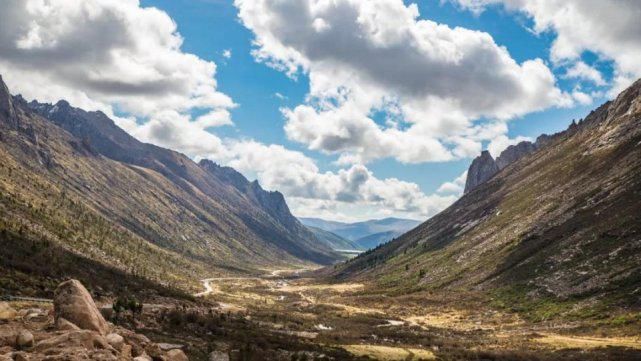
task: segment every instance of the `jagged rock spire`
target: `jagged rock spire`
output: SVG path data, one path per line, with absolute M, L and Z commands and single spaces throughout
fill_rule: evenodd
M 494 159 L 488 151 L 484 150 L 479 157 L 475 158 L 469 168 L 464 193 L 467 193 L 486 181 L 500 171 Z
M 13 100 L 8 88 L 4 82 L 0 74 L 0 120 L 8 121 L 14 124 L 16 115 L 15 114 L 15 109 L 13 104 Z

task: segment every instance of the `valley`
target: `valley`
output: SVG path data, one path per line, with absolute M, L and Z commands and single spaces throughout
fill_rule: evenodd
M 0 5 L 0 337 L 0 361 L 421 361 L 641 361 L 641 69 L 638 65 L 641 2 L 462 0 L 416 2 L 396 0 L 236 0 L 232 1 L 86 0 L 77 4 L 60 0 L 11 0 Z
M 237 360 L 260 360 L 321 359 L 356 360 L 370 358 L 384 360 L 457 360 L 480 359 L 505 360 L 601 360 L 606 359 L 635 360 L 641 357 L 641 339 L 637 331 L 641 321 L 641 315 L 630 314 L 630 322 L 623 326 L 616 321 L 623 315 L 612 314 L 596 323 L 590 320 L 554 318 L 535 322 L 527 319 L 520 313 L 499 307 L 486 296 L 477 292 L 458 292 L 450 293 L 422 292 L 406 295 L 396 295 L 377 290 L 367 283 L 330 282 L 311 270 L 292 270 L 267 271 L 259 277 L 228 277 L 203 280 L 204 289 L 197 293 L 195 302 L 178 308 L 178 314 L 168 317 L 157 311 L 144 311 L 137 321 L 150 337 L 169 342 L 188 345 L 187 350 L 196 358 L 209 353 L 211 346 Z M 219 330 L 224 324 L 225 330 L 222 334 L 210 330 Z

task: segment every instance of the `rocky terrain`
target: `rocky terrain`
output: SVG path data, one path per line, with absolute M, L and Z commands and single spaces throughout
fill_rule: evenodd
M 553 135 L 540 137 L 535 146 L 525 144 L 508 149 L 498 158 L 507 159 L 501 169 L 486 152 L 471 165 L 468 192 L 449 208 L 396 240 L 351 260 L 335 269 L 333 275 L 336 279 L 369 281 L 380 290 L 402 293 L 430 290 L 437 292 L 479 291 L 490 297 L 493 304 L 516 311 L 533 320 L 556 318 L 566 319 L 586 319 L 595 318 L 635 320 L 641 307 L 641 157 L 641 81 L 637 81 L 614 100 L 606 103 L 578 122 L 573 122 L 567 130 Z
M 6 361 L 23 360 L 35 361 L 46 360 L 63 360 L 67 361 L 78 360 L 122 360 L 145 361 L 157 360 L 170 361 L 184 361 L 189 360 L 179 345 L 159 344 L 151 341 L 145 336 L 107 322 L 95 304 L 90 294 L 78 280 L 68 280 L 56 288 L 52 307 L 46 304 L 13 303 L 21 308 L 15 309 L 8 303 L 0 302 L 0 360 Z

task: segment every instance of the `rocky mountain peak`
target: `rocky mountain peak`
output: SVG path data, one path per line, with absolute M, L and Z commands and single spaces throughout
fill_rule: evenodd
M 215 176 L 219 179 L 224 183 L 232 186 L 240 191 L 244 193 L 248 186 L 249 182 L 241 173 L 230 167 L 220 165 L 210 160 L 206 159 L 202 159 L 198 164 L 209 173 Z
M 12 95 L 11 95 L 7 86 L 4 82 L 0 74 L 0 118 L 8 121 L 13 123 L 16 118 Z
M 622 116 L 622 115 L 633 114 L 641 112 L 641 79 L 639 79 L 624 91 L 617 96 L 616 99 L 609 104 L 608 115 L 612 118 Z
M 488 151 L 484 150 L 481 155 L 474 159 L 469 168 L 464 193 L 467 193 L 486 181 L 496 174 L 500 170 L 494 159 Z
M 523 141 L 515 145 L 511 145 L 506 148 L 495 161 L 499 169 L 503 169 L 512 163 L 516 161 L 524 156 L 533 152 L 537 149 L 537 145 L 529 141 Z

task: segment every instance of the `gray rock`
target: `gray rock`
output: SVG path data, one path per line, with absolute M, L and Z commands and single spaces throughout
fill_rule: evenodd
M 229 361 L 230 359 L 228 354 L 220 351 L 214 351 L 209 354 L 209 361 Z
M 17 317 L 18 316 L 18 312 L 14 309 L 6 302 L 0 302 L 0 320 L 11 320 Z
M 80 330 L 80 328 L 76 325 L 65 319 L 65 318 L 60 317 L 56 320 L 55 325 L 55 326 L 58 330 L 65 331 L 73 331 Z
M 474 189 L 498 173 L 499 169 L 495 161 L 489 152 L 490 151 L 484 150 L 480 156 L 474 159 L 468 170 L 467 178 L 464 193 L 467 193 Z
M 527 155 L 532 153 L 537 150 L 537 146 L 533 143 L 528 141 L 523 141 L 515 145 L 511 145 L 506 148 L 500 155 L 496 160 L 496 164 L 500 170 L 517 161 L 523 157 Z
M 32 333 L 26 330 L 21 330 L 18 334 L 16 338 L 16 344 L 18 348 L 23 349 L 29 348 L 33 347 L 34 343 L 34 337 Z
M 184 347 L 185 346 L 180 344 L 162 343 L 158 343 L 157 345 L 159 346 L 161 350 L 166 351 L 172 350 L 175 349 L 183 349 Z
M 78 280 L 70 280 L 60 284 L 55 291 L 54 296 L 54 308 L 56 320 L 62 317 L 76 325 L 82 329 L 95 331 L 103 335 L 108 333 L 109 327 L 106 321 L 98 310 L 91 296 L 84 286 Z
M 3 80 L 0 74 L 0 120 L 4 120 L 9 122 L 11 124 L 15 123 L 16 119 L 15 110 L 13 103 L 13 98 L 10 93 L 6 85 Z
M 178 349 L 173 349 L 175 350 L 171 350 L 166 353 L 165 358 L 168 361 L 187 361 L 189 360 L 183 351 Z
M 109 344 L 111 346 L 115 349 L 120 352 L 125 344 L 124 339 L 123 337 L 115 333 L 111 333 L 106 336 L 106 340 Z

